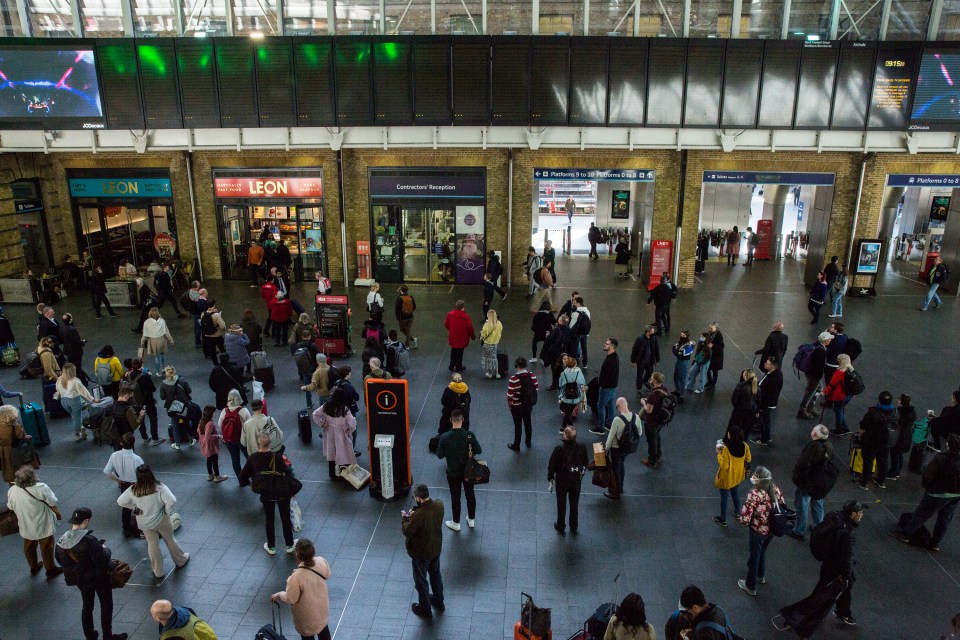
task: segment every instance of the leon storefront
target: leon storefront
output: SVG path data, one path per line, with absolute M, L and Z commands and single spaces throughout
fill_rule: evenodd
M 298 281 L 308 277 L 316 270 L 327 272 L 327 241 L 324 223 L 324 208 L 321 170 L 259 169 L 252 171 L 214 169 L 214 186 L 219 229 L 222 273 L 225 279 L 244 279 L 248 277 L 247 255 L 251 240 L 262 242 L 269 238 L 288 247 L 292 260 L 292 274 Z

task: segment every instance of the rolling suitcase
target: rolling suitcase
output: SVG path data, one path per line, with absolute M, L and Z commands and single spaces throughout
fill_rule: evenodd
M 47 384 L 43 384 L 43 394 L 44 408 L 50 418 L 60 418 L 70 416 L 59 400 L 53 399 L 56 392 L 56 382 Z
M 536 607 L 531 597 L 525 593 L 521 593 L 522 600 L 520 620 L 514 624 L 514 640 L 552 640 L 551 617 L 551 609 Z
M 499 376 L 506 377 L 509 373 L 509 359 L 507 353 L 498 352 L 497 357 L 497 372 Z
M 263 389 L 266 391 L 273 389 L 275 385 L 274 365 L 269 365 L 264 367 L 259 367 L 254 369 L 254 379 L 262 383 Z
M 851 436 L 849 458 L 849 466 L 851 471 L 856 475 L 862 474 L 863 466 L 863 458 L 858 435 L 855 434 Z M 876 460 L 874 460 L 873 472 L 876 472 Z
M 303 443 L 309 445 L 312 441 L 312 428 L 311 411 L 308 409 L 298 411 L 298 433 L 300 438 Z
M 919 474 L 923 471 L 924 464 L 927 446 L 925 443 L 920 444 L 912 444 L 908 460 L 908 471 Z
M 25 432 L 32 436 L 35 446 L 39 447 L 47 445 L 51 442 L 47 428 L 45 416 L 40 406 L 36 403 L 30 403 L 24 404 L 21 397 L 20 402 L 21 419 Z
M 255 636 L 255 640 L 287 640 L 282 632 L 282 613 L 278 622 L 277 612 L 281 609 L 279 603 L 273 603 L 276 608 L 271 608 L 272 618 L 272 623 L 265 625 L 259 629 Z

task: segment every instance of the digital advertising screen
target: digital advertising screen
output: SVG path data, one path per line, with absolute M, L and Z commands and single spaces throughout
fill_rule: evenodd
M 105 126 L 94 52 L 92 46 L 82 49 L 44 45 L 0 48 L 0 118 L 5 126 L 19 126 L 23 128 L 60 128 L 99 129 Z
M 515 36 L 493 37 L 492 94 L 492 124 L 497 125 L 517 125 L 526 126 L 529 122 L 530 62 L 530 42 L 528 38 Z
M 921 58 L 912 109 L 910 129 L 960 129 L 960 50 L 925 50 Z
M 606 121 L 608 65 L 608 38 L 582 37 L 571 39 L 570 68 L 570 101 L 569 122 L 570 126 L 585 125 L 603 125 Z
M 399 39 L 374 42 L 374 83 L 375 87 L 374 100 L 375 124 L 390 126 L 407 126 L 413 124 L 413 112 L 411 96 L 410 65 L 411 44 L 408 40 Z
M 723 76 L 725 42 L 719 39 L 699 39 L 689 41 L 688 52 L 684 115 L 684 126 L 703 126 L 716 127 L 719 121 Z
M 337 119 L 338 126 L 369 126 L 373 124 L 373 103 L 370 79 L 371 67 L 371 42 L 349 37 L 335 39 L 334 55 Z
M 298 126 L 332 126 L 336 124 L 336 115 L 334 103 L 334 93 L 331 70 L 332 48 L 329 40 L 320 38 L 298 37 L 293 41 L 293 54 L 295 74 L 297 116 Z
M 891 130 L 904 130 L 909 114 L 908 109 L 914 86 L 914 80 L 918 50 L 914 45 L 901 43 L 881 43 L 875 64 L 874 77 L 868 120 L 868 129 Z
M 450 92 L 450 65 L 451 47 L 449 42 L 415 40 L 413 52 L 413 70 L 414 122 L 418 125 L 448 125 L 452 123 L 452 114 Z
M 936 196 L 932 198 L 930 214 L 930 219 L 938 221 L 947 221 L 950 206 L 951 196 Z
M 876 275 L 878 272 L 879 263 L 882 246 L 882 241 L 878 239 L 871 239 L 867 240 L 859 240 L 856 256 L 857 263 L 855 273 L 858 275 Z
M 678 106 L 683 104 L 685 71 L 686 67 L 686 41 L 678 38 L 657 38 L 650 41 L 649 64 L 647 126 L 680 126 L 682 122 L 682 109 Z
M 610 47 L 609 66 L 609 109 L 608 124 L 612 126 L 627 125 L 644 125 L 645 115 L 648 49 L 648 40 L 639 38 L 612 38 L 609 43 Z
M 549 126 L 566 126 L 568 119 L 568 102 L 570 71 L 569 48 L 570 37 L 558 37 L 540 36 L 533 39 L 533 61 L 531 65 L 530 119 L 532 125 Z

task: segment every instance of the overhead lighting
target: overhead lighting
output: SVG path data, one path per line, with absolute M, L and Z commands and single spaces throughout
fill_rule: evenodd
M 264 38 L 264 34 L 262 32 L 254 31 L 249 34 L 249 38 L 256 40 L 261 40 Z
M 813 34 L 809 34 L 805 37 L 807 41 L 820 41 L 820 36 L 818 35 Z
M 198 31 L 193 33 L 193 36 L 197 38 L 205 38 L 208 34 L 204 31 Z

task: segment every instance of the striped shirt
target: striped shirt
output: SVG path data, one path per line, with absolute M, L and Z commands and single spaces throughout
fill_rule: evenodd
M 510 377 L 508 381 L 507 396 L 508 407 L 518 407 L 522 406 L 521 399 L 521 388 L 520 375 L 528 375 L 533 385 L 535 392 L 539 390 L 538 380 L 535 374 L 526 370 L 520 370 Z

